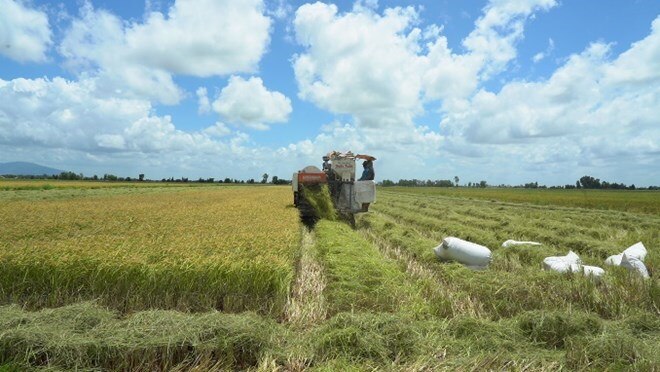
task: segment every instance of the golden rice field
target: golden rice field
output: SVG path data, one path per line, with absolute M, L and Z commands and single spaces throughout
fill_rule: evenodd
M 294 262 L 300 234 L 297 211 L 291 207 L 288 187 L 271 188 L 216 187 L 179 188 L 149 193 L 129 193 L 110 195 L 83 192 L 57 198 L 35 201 L 32 194 L 41 192 L 52 193 L 58 190 L 27 191 L 25 197 L 15 196 L 0 203 L 0 300 L 6 303 L 17 302 L 31 307 L 58 306 L 85 300 L 97 299 L 103 304 L 123 312 L 151 308 L 190 310 L 204 310 L 215 309 L 229 311 L 250 310 L 278 314 L 285 303 L 294 273 Z M 86 188 L 93 184 L 82 184 Z
M 232 186 L 213 184 L 183 184 L 72 182 L 47 184 L 0 180 L 0 371 L 59 370 L 183 371 L 188 370 L 315 371 L 372 371 L 377 370 L 470 371 L 493 370 L 530 371 L 657 371 L 660 364 L 660 214 L 660 193 L 554 190 L 378 188 L 378 199 L 367 214 L 358 215 L 355 228 L 329 214 L 312 226 L 303 226 L 292 203 L 290 186 Z M 605 267 L 606 274 L 599 279 L 541 270 L 544 257 L 575 251 L 585 264 L 604 267 L 604 259 L 641 240 L 649 250 L 645 263 L 651 278 L 645 280 L 621 267 Z M 473 271 L 456 262 L 440 262 L 431 249 L 447 236 L 455 236 L 490 247 L 493 259 L 485 271 Z M 501 247 L 507 239 L 540 241 L 542 246 Z M 332 203 L 319 193 L 319 206 Z

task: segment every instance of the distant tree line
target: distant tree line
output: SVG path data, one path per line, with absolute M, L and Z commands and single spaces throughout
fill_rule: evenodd
M 637 188 L 634 184 L 628 185 L 621 183 L 602 181 L 591 176 L 583 176 L 573 184 L 567 184 L 563 186 L 551 186 L 541 185 L 537 182 L 531 182 L 519 185 L 511 185 L 501 184 L 495 187 L 506 188 L 546 189 L 604 189 L 627 190 L 645 189 L 648 190 L 660 190 L 660 186 L 650 186 L 646 188 Z M 427 180 L 413 179 L 409 180 L 405 179 L 401 179 L 397 182 L 387 179 L 380 182 L 379 185 L 387 187 L 392 186 L 421 187 L 459 187 L 459 178 L 454 176 L 454 183 L 450 180 Z M 488 182 L 483 180 L 478 182 L 470 182 L 460 187 L 479 188 L 484 188 L 489 187 Z
M 91 176 L 85 176 L 81 173 L 77 174 L 69 171 L 58 174 L 50 175 L 45 174 L 41 175 L 18 175 L 8 174 L 0 175 L 1 178 L 21 179 L 72 180 L 97 181 L 124 182 L 158 182 L 158 180 L 145 179 L 145 174 L 139 174 L 138 177 L 122 177 L 112 174 L 105 174 L 102 176 L 95 175 Z M 217 183 L 240 184 L 253 184 L 257 183 L 254 178 L 244 180 L 228 178 L 221 179 L 209 178 L 199 178 L 196 180 L 191 180 L 186 177 L 177 178 L 171 177 L 169 178 L 162 178 L 160 182 L 193 183 Z M 279 185 L 290 184 L 292 180 L 282 179 L 277 176 L 273 176 L 270 183 L 271 184 Z M 267 179 L 263 179 L 258 183 L 267 184 Z
M 586 174 L 573 184 L 567 184 L 563 186 L 552 186 L 540 185 L 536 181 L 514 186 L 501 184 L 494 187 L 507 188 L 548 189 L 590 189 L 641 190 L 660 190 L 660 186 L 650 186 L 646 188 L 638 188 L 634 184 L 628 185 L 621 183 L 602 181 Z M 159 182 L 156 180 L 145 179 L 145 174 L 140 174 L 136 177 L 122 177 L 111 174 L 85 176 L 81 173 L 68 171 L 53 175 L 16 175 L 6 174 L 0 176 L 4 178 L 27 179 L 85 180 L 92 181 L 133 182 Z M 487 181 L 469 182 L 460 187 L 459 178 L 455 176 L 454 181 L 447 179 L 436 180 L 408 179 L 401 179 L 397 182 L 387 179 L 378 183 L 382 186 L 431 187 L 457 187 L 482 188 L 490 187 Z M 280 178 L 274 175 L 268 183 L 269 174 L 264 173 L 259 181 L 252 178 L 245 180 L 226 178 L 222 179 L 208 178 L 199 178 L 195 180 L 190 180 L 186 177 L 174 178 L 162 178 L 160 182 L 177 182 L 244 184 L 272 184 L 279 185 L 290 184 L 291 180 Z
M 402 179 L 396 182 L 387 179 L 380 182 L 380 185 L 385 186 L 396 186 L 419 187 L 458 187 L 458 179 L 459 178 L 455 177 L 455 183 L 450 180 L 429 180 L 413 179 L 409 180 L 405 179 Z M 483 180 L 479 182 L 469 182 L 467 187 L 473 187 L 484 188 L 488 186 L 487 182 Z

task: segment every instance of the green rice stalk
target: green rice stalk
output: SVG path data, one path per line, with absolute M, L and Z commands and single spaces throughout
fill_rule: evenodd
M 333 221 L 338 220 L 338 214 L 335 208 L 327 185 L 322 185 L 318 186 L 303 186 L 303 196 L 315 211 L 318 218 Z

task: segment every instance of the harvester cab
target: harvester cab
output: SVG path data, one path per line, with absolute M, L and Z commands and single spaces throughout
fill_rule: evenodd
M 322 169 L 312 166 L 308 166 L 293 174 L 292 185 L 294 196 L 294 203 L 299 210 L 303 218 L 316 218 L 316 212 L 304 196 L 304 189 L 318 189 L 325 185 L 327 185 L 334 207 L 341 216 L 354 223 L 354 214 L 368 212 L 370 204 L 375 202 L 376 191 L 374 179 L 362 180 L 356 179 L 356 164 L 360 159 L 371 164 L 376 160 L 373 156 L 348 152 L 344 153 L 333 151 L 324 156 Z

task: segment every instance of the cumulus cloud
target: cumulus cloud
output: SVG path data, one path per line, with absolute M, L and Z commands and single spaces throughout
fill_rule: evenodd
M 41 11 L 27 7 L 23 2 L 12 0 L 0 0 L 0 54 L 19 62 L 42 62 L 46 60 L 46 53 L 49 47 L 52 43 L 52 34 L 47 15 Z
M 231 134 L 231 130 L 223 123 L 221 122 L 217 122 L 212 126 L 208 127 L 203 130 L 203 134 L 204 133 L 211 137 L 223 137 L 228 135 Z
M 168 11 L 167 15 L 159 12 L 150 13 L 144 23 L 131 24 L 125 31 L 126 57 L 133 62 L 174 73 L 205 77 L 215 75 L 222 75 L 237 72 L 255 72 L 258 63 L 269 41 L 270 19 L 264 15 L 262 0 L 190 0 L 186 1 L 178 0 Z
M 265 16 L 261 0 L 236 1 L 190 0 L 178 0 L 168 9 L 167 14 L 156 11 L 147 14 L 144 21 L 127 23 L 111 13 L 101 9 L 94 9 L 90 3 L 85 3 L 81 10 L 80 17 L 74 20 L 67 31 L 59 48 L 60 53 L 66 58 L 66 65 L 83 76 L 93 74 L 99 77 L 99 86 L 114 94 L 127 94 L 152 99 L 168 104 L 178 103 L 184 94 L 173 81 L 172 75 L 179 74 L 203 77 L 255 71 L 270 40 L 271 19 Z
M 462 108 L 448 112 L 441 125 L 447 133 L 449 142 L 463 142 L 463 149 L 476 149 L 492 159 L 494 154 L 527 164 L 563 164 L 567 167 L 619 167 L 627 163 L 627 168 L 652 164 L 660 155 L 660 128 L 657 124 L 660 116 L 660 77 L 658 61 L 660 54 L 660 16 L 653 23 L 651 33 L 619 56 L 611 60 L 611 46 L 603 43 L 593 43 L 581 53 L 573 55 L 545 81 L 518 81 L 505 84 L 499 92 L 495 93 L 482 89 Z
M 408 131 L 400 132 L 393 131 L 383 134 L 380 130 L 342 122 L 336 121 L 323 126 L 319 134 L 311 139 L 305 139 L 279 148 L 274 152 L 278 159 L 296 164 L 299 168 L 312 164 L 318 165 L 321 160 L 321 156 L 332 150 L 345 151 L 375 155 L 378 159 L 377 164 L 378 179 L 391 178 L 419 177 L 437 166 L 438 161 L 444 141 L 444 137 L 424 127 L 416 127 Z
M 548 43 L 548 45 L 545 51 L 537 53 L 532 57 L 533 63 L 537 63 L 549 56 L 554 50 L 554 40 L 551 38 L 549 38 Z
M 523 37 L 524 24 L 528 17 L 536 12 L 550 9 L 557 5 L 556 0 L 519 0 L 515 1 L 493 0 L 483 10 L 484 14 L 475 22 L 475 28 L 463 41 L 463 45 L 469 50 L 469 54 L 478 60 L 482 65 L 482 74 L 486 77 L 501 71 L 509 61 L 516 57 L 515 43 Z
M 20 78 L 9 81 L 0 80 L 0 143 L 4 146 L 35 146 L 52 149 L 62 148 L 86 152 L 107 152 L 160 153 L 173 151 L 210 152 L 223 150 L 222 144 L 212 138 L 230 134 L 219 124 L 199 132 L 187 132 L 177 129 L 169 116 L 157 116 L 153 114 L 151 104 L 145 100 L 97 97 L 95 80 L 69 81 L 59 77 L 51 80 L 43 78 L 35 79 Z
M 474 92 L 480 82 L 499 72 L 516 56 L 515 43 L 521 39 L 524 22 L 534 12 L 548 9 L 557 3 L 553 0 L 528 0 L 515 2 L 493 1 L 484 9 L 484 15 L 475 22 L 475 29 L 462 41 L 467 53 L 457 54 L 449 49 L 446 37 L 441 35 L 442 27 L 432 24 L 422 30 L 416 26 L 419 22 L 420 12 L 412 7 L 384 9 L 382 16 L 366 3 L 358 2 L 350 13 L 339 14 L 336 5 L 319 3 L 302 5 L 297 11 L 294 23 L 298 43 L 306 48 L 305 53 L 296 56 L 293 63 L 301 97 L 333 112 L 352 114 L 361 125 L 376 127 L 409 126 L 415 117 L 423 112 L 423 104 L 428 101 L 464 99 Z
M 293 10 L 292 6 L 288 2 L 288 0 L 271 0 L 270 5 L 267 10 L 267 14 L 278 20 L 283 20 L 287 18 Z
M 0 80 L 0 159 L 21 159 L 66 167 L 74 165 L 74 171 L 87 173 L 112 172 L 122 175 L 146 173 L 148 178 L 175 177 L 257 177 L 265 171 L 272 174 L 287 174 L 289 165 L 275 173 L 272 150 L 256 145 L 246 133 L 233 132 L 220 122 L 198 131 L 183 131 L 177 127 L 170 116 L 157 116 L 148 100 L 114 97 L 108 98 L 98 93 L 95 79 L 72 81 L 57 77 L 53 78 Z
M 306 52 L 295 57 L 293 64 L 301 98 L 312 101 L 317 105 L 332 112 L 352 114 L 364 125 L 372 127 L 406 125 L 411 124 L 414 115 L 423 111 L 420 100 L 421 78 L 419 72 L 422 62 L 417 55 L 420 29 L 410 29 L 418 15 L 413 7 L 389 9 L 381 16 L 362 6 L 352 12 L 339 15 L 336 5 L 316 3 L 304 5 L 297 10 L 294 23 L 297 41 L 306 48 Z
M 475 23 L 475 29 L 462 41 L 466 52 L 462 54 L 451 51 L 441 26 L 431 24 L 419 29 L 420 9 L 409 7 L 386 8 L 381 14 L 377 12 L 377 2 L 356 2 L 351 12 L 339 13 L 336 5 L 319 3 L 302 5 L 296 12 L 294 23 L 297 42 L 305 48 L 304 52 L 295 56 L 293 62 L 300 97 L 334 113 L 352 115 L 358 129 L 372 131 L 363 140 L 386 147 L 412 143 L 423 147 L 429 144 L 437 146 L 444 143 L 443 135 L 415 125 L 415 118 L 424 113 L 426 104 L 440 100 L 445 111 L 464 106 L 481 82 L 500 72 L 516 55 L 515 44 L 522 38 L 524 22 L 535 12 L 549 9 L 557 4 L 554 0 L 526 0 L 514 2 L 492 1 L 484 9 L 484 13 Z
M 198 98 L 198 113 L 200 114 L 204 114 L 210 112 L 211 108 L 210 101 L 209 101 L 207 89 L 204 87 L 199 87 L 196 92 L 196 94 Z
M 300 97 L 336 114 L 350 114 L 354 119 L 351 134 L 363 148 L 402 151 L 409 143 L 424 152 L 422 159 L 447 158 L 458 163 L 489 164 L 480 168 L 487 174 L 505 164 L 516 164 L 516 173 L 531 174 L 542 164 L 551 173 L 562 176 L 562 169 L 601 166 L 605 164 L 649 164 L 650 159 L 657 159 L 660 134 L 657 126 L 660 73 L 659 20 L 653 22 L 651 34 L 612 61 L 609 44 L 595 42 L 580 53 L 573 55 L 546 80 L 536 81 L 517 80 L 504 84 L 499 92 L 488 91 L 483 84 L 505 70 L 517 56 L 516 44 L 524 37 L 524 24 L 536 14 L 558 5 L 555 0 L 493 1 L 484 8 L 473 30 L 462 42 L 464 52 L 451 51 L 441 26 L 429 25 L 419 30 L 420 10 L 413 8 L 388 8 L 381 13 L 360 3 L 351 12 L 339 13 L 336 6 L 321 3 L 307 4 L 297 10 L 294 22 L 296 41 L 306 49 L 292 59 Z M 437 106 L 441 119 L 439 132 L 416 126 L 415 120 L 426 108 Z M 327 131 L 301 148 L 315 146 L 321 151 L 342 138 Z M 533 59 L 538 62 L 553 52 L 555 42 L 549 38 L 547 49 Z
M 232 123 L 241 124 L 256 129 L 264 130 L 268 128 L 267 124 L 287 121 L 288 117 L 292 110 L 290 99 L 285 96 L 280 92 L 267 90 L 263 83 L 262 79 L 258 77 L 251 77 L 247 80 L 237 76 L 231 76 L 227 86 L 223 88 L 218 99 L 213 102 L 213 109 Z
M 462 180 L 519 183 L 521 178 L 556 184 L 598 170 L 598 178 L 628 182 L 619 175 L 630 175 L 644 184 L 657 183 L 660 135 L 657 119 L 660 115 L 660 16 L 652 23 L 650 34 L 617 56 L 607 42 L 597 42 L 570 56 L 548 77 L 540 80 L 516 79 L 493 91 L 486 82 L 498 79 L 517 59 L 516 45 L 524 38 L 524 27 L 534 15 L 557 5 L 555 0 L 490 1 L 459 49 L 451 50 L 442 26 L 423 22 L 424 8 L 407 7 L 388 8 L 372 0 L 357 1 L 351 10 L 341 14 L 335 5 L 319 3 L 301 5 L 292 21 L 300 52 L 291 58 L 300 97 L 335 115 L 337 120 L 324 126 L 317 135 L 297 138 L 288 145 L 265 148 L 236 128 L 266 129 L 272 123 L 287 121 L 292 111 L 291 102 L 284 94 L 268 89 L 259 77 L 239 77 L 254 73 L 269 44 L 270 18 L 288 17 L 288 1 L 272 0 L 266 10 L 261 1 L 176 1 L 168 7 L 146 3 L 147 11 L 141 21 L 127 21 L 87 3 L 65 31 L 58 50 L 76 80 L 53 78 L 0 80 L 0 158 L 48 159 L 86 165 L 91 169 L 125 169 L 153 176 L 255 177 L 265 172 L 284 176 L 297 167 L 320 163 L 320 156 L 330 150 L 349 150 L 377 155 L 377 179 L 460 176 Z M 202 129 L 183 131 L 171 117 L 156 114 L 157 103 L 177 103 L 190 94 L 201 115 L 213 110 L 221 120 Z M 228 83 L 217 95 L 209 98 L 206 81 L 193 94 L 183 92 L 173 78 L 178 74 L 201 77 L 230 75 Z M 45 59 L 51 31 L 39 52 L 24 52 L 30 62 Z M 0 42 L 9 36 L 2 27 L 21 18 L 0 16 Z M 548 58 L 554 43 L 550 38 L 547 48 L 526 63 Z M 6 4 L 27 8 L 24 2 L 0 0 L 4 12 Z M 480 175 L 471 179 L 465 172 Z

